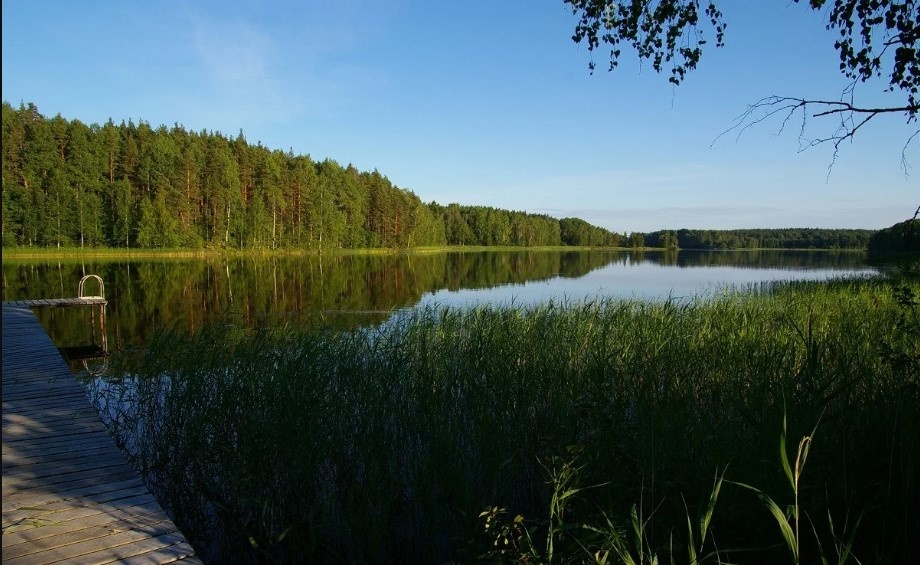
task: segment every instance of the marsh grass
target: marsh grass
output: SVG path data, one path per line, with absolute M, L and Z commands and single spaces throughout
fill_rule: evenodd
M 811 562 L 838 548 L 864 562 L 907 561 L 919 537 L 920 400 L 916 368 L 895 359 L 916 359 L 920 342 L 909 337 L 909 317 L 887 281 L 778 284 L 768 293 L 728 293 L 694 301 L 657 303 L 615 300 L 521 308 L 429 309 L 397 316 L 376 330 L 342 331 L 278 325 L 243 328 L 229 319 L 192 333 L 169 332 L 159 335 L 145 351 L 112 360 L 112 375 L 126 377 L 134 401 L 108 413 L 115 432 L 180 527 L 206 557 L 215 561 L 436 562 L 526 558 L 533 562 L 597 561 L 627 555 L 683 559 L 777 562 L 791 557 L 773 515 L 740 482 L 770 498 L 795 532 L 795 560 Z M 794 471 L 794 493 L 789 490 L 790 464 L 776 456 L 777 439 L 810 437 L 821 422 L 809 452 L 807 472 Z M 495 553 L 495 528 L 503 528 L 509 547 L 527 550 Z M 484 532 L 483 520 L 492 516 L 493 532 Z M 920 294 L 920 285 L 907 281 L 905 288 Z

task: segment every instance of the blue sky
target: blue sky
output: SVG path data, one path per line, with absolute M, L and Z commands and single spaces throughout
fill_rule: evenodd
M 821 14 L 785 0 L 723 0 L 718 3 L 728 24 L 725 49 L 706 51 L 700 67 L 677 89 L 627 52 L 618 69 L 608 74 L 603 53 L 594 54 L 599 71 L 588 73 L 589 52 L 571 41 L 576 20 L 562 0 L 376 0 L 143 2 L 3 0 L 2 7 L 2 99 L 13 104 L 34 102 L 43 114 L 94 123 L 132 119 L 235 136 L 241 129 L 249 142 L 382 172 L 398 187 L 410 189 L 426 201 L 487 205 L 563 217 L 577 216 L 621 233 L 669 228 L 815 227 L 881 228 L 910 217 L 920 203 L 920 136 L 906 148 L 910 175 L 902 168 L 902 150 L 917 126 L 896 115 L 879 119 L 842 148 L 831 170 L 832 149 L 827 145 L 800 151 L 797 122 L 779 135 L 779 121 L 766 122 L 742 134 L 719 137 L 750 104 L 771 94 L 836 99 L 848 82 L 837 72 L 838 60 Z M 884 83 L 860 85 L 857 101 L 900 106 L 904 100 L 883 93 Z M 820 137 L 829 127 L 811 120 L 805 136 Z

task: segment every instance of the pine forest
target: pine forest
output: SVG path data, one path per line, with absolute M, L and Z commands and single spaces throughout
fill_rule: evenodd
M 823 229 L 672 231 L 620 234 L 576 218 L 559 219 L 546 215 L 481 206 L 427 203 L 410 190 L 398 187 L 377 170 L 368 172 L 328 159 L 322 161 L 248 142 L 241 131 L 235 138 L 213 131 L 190 132 L 180 125 L 152 127 L 144 121 L 86 125 L 77 119 L 45 118 L 33 103 L 21 103 L 18 109 L 4 101 L 2 107 L 2 247 L 103 247 L 129 249 L 294 249 L 316 251 L 336 249 L 403 248 L 426 246 L 509 246 L 676 247 L 698 249 L 751 248 L 865 248 L 872 231 Z

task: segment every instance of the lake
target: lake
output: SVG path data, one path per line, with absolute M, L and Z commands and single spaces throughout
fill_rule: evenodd
M 781 280 L 822 279 L 876 274 L 863 253 L 823 251 L 694 251 L 634 253 L 617 251 L 494 251 L 377 255 L 343 254 L 299 257 L 112 260 L 27 260 L 3 262 L 3 300 L 76 296 L 78 280 L 85 274 L 101 275 L 109 301 L 106 316 L 109 349 L 143 345 L 156 329 L 170 327 L 195 329 L 212 320 L 228 317 L 249 326 L 263 320 L 284 320 L 339 327 L 373 326 L 383 323 L 395 313 L 421 307 L 495 305 L 532 305 L 553 301 L 578 302 L 611 296 L 652 300 L 685 300 L 713 294 L 726 287 L 747 288 Z M 89 308 L 41 309 L 35 311 L 58 346 L 76 347 L 90 341 Z

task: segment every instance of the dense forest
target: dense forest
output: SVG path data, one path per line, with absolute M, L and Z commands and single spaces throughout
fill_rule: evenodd
M 913 218 L 876 232 L 867 243 L 870 254 L 893 253 L 915 253 L 920 252 L 920 219 Z
M 335 248 L 390 248 L 429 245 L 507 245 L 511 246 L 616 245 L 620 236 L 580 220 L 562 221 L 548 216 L 476 206 L 426 204 L 412 191 L 399 188 L 378 171 L 364 172 L 328 159 L 318 162 L 307 157 L 248 143 L 241 131 L 234 139 L 213 131 L 191 132 L 179 125 L 154 128 L 142 121 L 88 125 L 59 116 L 44 118 L 34 104 L 21 104 L 17 110 L 5 101 L 2 107 L 2 246 L 162 248 L 201 247 L 330 249 Z
M 15 108 L 5 101 L 2 106 L 2 247 L 57 247 L 298 249 L 377 248 L 453 245 L 492 246 L 606 246 L 706 249 L 780 248 L 865 249 L 872 231 L 813 229 L 688 230 L 619 234 L 576 218 L 557 219 L 550 216 L 478 206 L 427 204 L 411 191 L 398 187 L 377 170 L 366 172 L 330 159 L 321 161 L 248 142 L 241 131 L 235 138 L 211 131 L 192 132 L 180 125 L 152 127 L 144 121 L 88 125 L 61 117 L 45 118 L 31 102 Z

